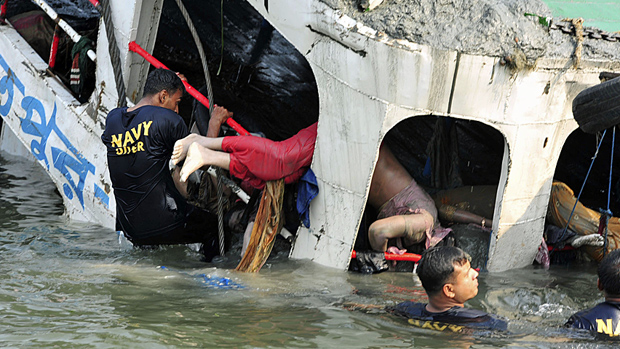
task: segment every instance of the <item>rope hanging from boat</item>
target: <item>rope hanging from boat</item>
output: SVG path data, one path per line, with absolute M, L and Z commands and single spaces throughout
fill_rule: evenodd
M 75 31 L 66 21 L 59 17 L 58 13 L 50 6 L 43 0 L 32 0 L 32 2 L 39 6 L 69 37 L 74 43 L 78 43 L 82 37 L 82 36 Z M 96 62 L 97 58 L 96 54 L 93 50 L 89 49 L 86 53 L 89 58 L 94 62 Z M 96 0 L 90 0 L 93 1 L 98 1 Z
M 182 0 L 175 0 L 184 18 L 194 40 L 196 46 L 199 53 L 205 77 L 205 81 L 207 89 L 208 100 L 212 102 L 209 105 L 209 115 L 212 116 L 214 105 L 213 100 L 213 94 L 206 56 L 201 42 L 190 16 L 182 2 Z M 219 251 L 221 256 L 224 256 L 225 251 L 225 247 L 223 221 L 223 210 L 224 200 L 223 195 L 222 172 L 220 168 L 216 168 L 217 178 L 218 178 L 217 183 L 218 207 L 217 209 L 218 225 Z M 202 134 L 205 130 L 200 130 Z
M 127 101 L 126 90 L 122 70 L 122 65 L 120 56 L 120 52 L 115 35 L 113 21 L 111 17 L 111 12 L 109 0 L 103 0 L 99 1 L 95 0 L 89 0 L 101 14 L 103 18 L 105 28 L 108 41 L 108 51 L 110 55 L 111 62 L 113 69 L 118 97 L 117 107 L 123 107 L 127 105 Z
M 220 59 L 220 63 L 218 68 L 217 75 L 219 76 L 220 73 L 223 65 L 224 47 L 224 21 L 223 8 L 223 4 L 224 0 L 221 0 L 220 9 L 221 19 L 220 17 L 221 25 L 221 44 Z
M 282 212 L 284 188 L 284 179 L 266 182 L 261 198 L 255 222 L 252 230 L 250 239 L 244 255 L 235 270 L 243 272 L 258 272 L 265 263 L 273 248 L 276 237 L 280 232 L 284 222 L 284 218 Z
M 608 244 L 608 223 L 611 216 L 612 218 L 612 213 L 610 210 L 611 191 L 613 168 L 613 163 L 615 143 L 615 134 L 616 128 L 614 125 L 612 135 L 612 143 L 610 164 L 609 177 L 607 201 L 607 207 L 606 211 L 602 212 L 605 217 L 605 229 L 604 238 L 603 253 L 603 257 L 607 256 L 606 255 Z
M 575 211 L 577 205 L 579 201 L 588 178 L 591 172 L 594 162 L 598 155 L 599 150 L 605 137 L 607 130 L 605 130 L 602 135 L 597 147 L 589 168 L 581 187 L 578 195 L 576 198 L 575 203 L 572 209 L 566 224 L 558 240 L 558 241 L 562 241 L 568 229 L 570 223 Z M 557 250 L 555 246 L 550 252 L 550 254 Z

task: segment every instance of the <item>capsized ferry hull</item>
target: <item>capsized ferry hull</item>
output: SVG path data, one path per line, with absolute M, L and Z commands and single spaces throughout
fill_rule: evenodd
M 319 263 L 344 270 L 348 265 L 368 194 L 370 182 L 382 139 L 394 125 L 410 117 L 434 115 L 481 122 L 499 131 L 504 137 L 504 155 L 496 202 L 494 223 L 487 268 L 496 271 L 530 265 L 541 241 L 546 210 L 553 176 L 560 152 L 567 137 L 577 126 L 571 115 L 571 102 L 580 91 L 597 83 L 600 70 L 620 71 L 620 64 L 605 60 L 583 59 L 576 70 L 566 58 L 540 58 L 534 67 L 515 71 L 502 64 L 500 57 L 466 54 L 388 37 L 345 15 L 321 1 L 247 0 L 251 5 L 297 48 L 312 67 L 319 94 L 319 114 L 318 135 L 312 167 L 317 177 L 320 193 L 311 203 L 310 228 L 299 229 L 291 254 L 291 258 L 309 258 Z M 3 118 L 2 150 L 15 148 L 15 139 L 42 165 L 59 188 L 69 217 L 113 227 L 115 206 L 105 158 L 105 149 L 100 140 L 107 112 L 117 105 L 113 70 L 109 59 L 104 26 L 100 23 L 97 47 L 98 64 L 95 90 L 88 103 L 81 104 L 55 79 L 46 73 L 46 64 L 10 26 L 0 26 L 0 114 Z M 141 58 L 127 51 L 128 43 L 135 40 L 149 52 L 153 49 L 163 0 L 134 1 L 110 0 L 129 98 L 135 102 L 149 67 Z

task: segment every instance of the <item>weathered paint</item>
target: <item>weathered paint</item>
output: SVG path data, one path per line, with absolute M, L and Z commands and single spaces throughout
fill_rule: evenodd
M 307 58 L 314 72 L 319 91 L 320 111 L 317 142 L 312 167 L 318 179 L 320 193 L 310 206 L 310 229 L 301 228 L 291 254 L 292 258 L 309 258 L 319 263 L 339 268 L 346 268 L 360 222 L 381 140 L 391 127 L 408 117 L 431 114 L 478 121 L 494 127 L 505 136 L 505 152 L 495 211 L 494 233 L 490 246 L 488 268 L 495 271 L 526 266 L 530 264 L 542 239 L 543 226 L 552 178 L 562 146 L 570 133 L 577 127 L 571 112 L 572 99 L 583 89 L 597 83 L 600 70 L 619 71 L 620 65 L 609 62 L 582 61 L 578 70 L 568 68 L 572 62 L 540 59 L 535 68 L 514 72 L 499 64 L 498 58 L 460 54 L 389 38 L 330 8 L 320 1 L 296 1 L 294 11 L 288 1 L 271 0 L 267 9 L 263 1 L 249 0 L 251 4 Z
M 73 219 L 94 222 L 110 228 L 114 227 L 115 202 L 107 169 L 106 149 L 100 138 L 108 111 L 116 107 L 118 98 L 115 88 L 114 75 L 109 56 L 104 24 L 100 21 L 97 48 L 96 88 L 88 103 L 80 105 L 64 85 L 46 72 L 47 65 L 11 26 L 0 26 L 0 110 L 0 116 L 4 118 L 1 147 L 4 151 L 11 151 L 15 146 L 14 139 L 18 139 L 47 171 L 62 195 L 67 215 Z M 120 0 L 111 0 L 110 4 L 123 64 L 125 80 L 134 92 L 142 89 L 148 66 L 140 57 L 128 54 L 128 42 L 135 40 L 151 51 L 154 45 L 163 0 L 151 0 L 128 2 Z M 9 128 L 14 136 L 7 136 Z
M 21 54 L 19 45 L 26 44 L 19 39 L 15 40 L 16 32 L 6 33 L 7 27 L 1 27 L 0 32 L 0 47 L 9 47 L 14 43 L 15 51 L 8 55 L 0 54 L 0 98 L 1 102 L 0 113 L 5 123 L 30 151 L 34 157 L 48 172 L 63 195 L 63 200 L 70 216 L 79 220 L 95 221 L 110 227 L 110 209 L 95 203 L 92 189 L 97 182 L 103 185 L 97 175 L 106 170 L 105 162 L 91 152 L 85 152 L 85 147 L 94 136 L 86 126 L 90 118 L 79 122 L 71 116 L 77 116 L 73 108 L 63 97 L 71 96 L 54 78 L 44 78 L 46 65 L 38 56 L 27 57 Z M 59 89 L 65 93 L 53 93 Z M 102 148 L 93 146 L 89 150 Z M 103 194 L 99 194 L 107 201 Z
M 319 90 L 320 116 L 313 166 L 321 192 L 311 205 L 311 229 L 301 228 L 290 257 L 309 258 L 322 264 L 342 269 L 347 267 L 365 203 L 381 140 L 392 127 L 406 118 L 430 114 L 478 121 L 492 126 L 505 136 L 505 149 L 496 207 L 488 269 L 502 270 L 530 265 L 541 239 L 552 176 L 563 144 L 576 125 L 572 118 L 570 104 L 577 92 L 598 82 L 599 70 L 620 71 L 619 63 L 583 61 L 577 70 L 570 68 L 571 62 L 540 59 L 535 68 L 514 72 L 503 66 L 493 57 L 464 55 L 387 37 L 335 11 L 321 1 L 247 0 L 305 56 L 313 69 Z M 113 71 L 109 59 L 100 59 L 97 68 L 97 89 L 87 104 L 80 106 L 65 88 L 45 74 L 45 64 L 9 27 L 0 27 L 0 46 L 7 66 L 0 84 L 0 107 L 10 128 L 47 169 L 63 194 L 69 216 L 112 226 L 114 205 L 106 169 L 105 150 L 99 139 L 107 111 L 116 106 Z M 112 0 L 111 5 L 130 99 L 136 101 L 148 68 L 140 58 L 127 52 L 128 41 L 135 40 L 149 52 L 153 48 L 162 0 L 149 0 L 126 3 L 121 0 Z M 98 57 L 107 56 L 107 42 L 103 25 L 99 25 Z

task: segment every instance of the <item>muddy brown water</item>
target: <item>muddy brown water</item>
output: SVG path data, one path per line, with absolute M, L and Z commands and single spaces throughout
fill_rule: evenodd
M 587 335 L 562 329 L 560 325 L 575 311 L 593 305 L 602 299 L 595 287 L 595 265 L 553 266 L 547 271 L 534 267 L 500 273 L 481 273 L 479 295 L 466 306 L 496 313 L 507 318 L 510 324 L 508 333 L 483 332 L 465 336 L 412 328 L 403 320 L 381 312 L 369 313 L 345 310 L 340 304 L 347 302 L 389 305 L 408 299 L 424 301 L 425 297 L 417 278 L 410 273 L 385 273 L 369 276 L 322 267 L 309 261 L 289 261 L 284 254 L 273 256 L 259 274 L 242 274 L 232 270 L 239 259 L 233 256 L 210 264 L 202 262 L 196 252 L 183 246 L 147 251 L 133 249 L 113 231 L 96 225 L 68 221 L 63 215 L 62 201 L 39 165 L 0 152 L 0 345 L 4 347 L 87 347 L 98 348 L 121 347 L 153 348 L 182 347 L 283 348 L 415 348 L 478 347 L 592 348 L 602 346 Z M 228 279 L 229 287 L 215 286 L 209 280 Z

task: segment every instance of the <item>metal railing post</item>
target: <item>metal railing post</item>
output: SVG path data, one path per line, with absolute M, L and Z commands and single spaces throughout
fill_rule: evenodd
M 79 42 L 82 36 L 75 31 L 68 23 L 58 16 L 58 14 L 43 0 L 31 0 L 36 4 L 61 28 L 71 39 L 75 43 Z M 92 50 L 88 50 L 87 53 L 88 57 L 94 62 L 96 62 L 96 53 Z
M 50 53 L 48 63 L 48 65 L 50 69 L 54 69 L 56 61 L 57 52 L 58 50 L 60 33 L 60 29 L 58 25 L 56 25 L 54 31 L 51 48 L 50 49 Z
M 0 6 L 0 24 L 5 24 L 5 21 L 7 9 L 7 4 L 9 0 L 4 0 Z

